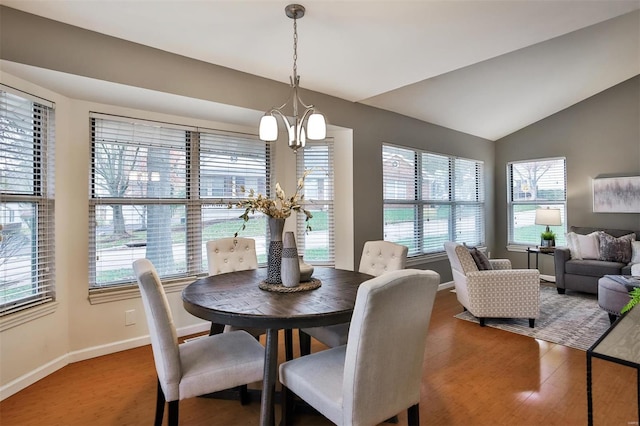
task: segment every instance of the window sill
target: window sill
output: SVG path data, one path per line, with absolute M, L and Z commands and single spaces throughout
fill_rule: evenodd
M 58 302 L 50 300 L 39 305 L 28 307 L 14 313 L 8 314 L 5 316 L 0 317 L 0 332 L 7 330 L 45 316 L 54 313 L 58 307 Z
M 440 253 L 428 254 L 420 255 L 407 258 L 407 267 L 412 267 L 420 265 L 437 261 L 447 260 L 446 252 L 438 252 Z
M 131 285 L 129 286 L 119 286 L 115 288 L 109 288 L 93 289 L 89 290 L 89 300 L 91 305 L 114 302 L 123 300 L 139 298 L 142 296 L 137 285 Z M 181 292 L 186 286 L 198 278 L 196 277 L 187 277 L 177 280 L 164 282 L 163 286 L 166 293 L 172 293 Z

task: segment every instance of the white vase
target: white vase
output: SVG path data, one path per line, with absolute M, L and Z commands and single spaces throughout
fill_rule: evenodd
M 288 231 L 284 233 L 282 254 L 281 275 L 282 284 L 286 287 L 295 287 L 299 285 L 300 281 L 300 268 L 295 237 L 293 232 Z
M 305 282 L 310 281 L 312 275 L 314 271 L 314 267 L 313 266 L 309 264 L 304 262 L 304 260 L 303 255 L 299 255 L 298 258 L 299 258 L 300 278 L 300 282 Z

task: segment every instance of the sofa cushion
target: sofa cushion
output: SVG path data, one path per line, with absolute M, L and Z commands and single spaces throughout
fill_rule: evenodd
M 565 263 L 565 271 L 567 274 L 597 277 L 601 277 L 605 275 L 620 275 L 622 268 L 626 266 L 624 263 L 595 260 L 579 260 L 571 259 Z
M 599 259 L 605 261 L 619 262 L 621 263 L 628 264 L 631 259 L 631 241 L 634 241 L 636 236 L 634 233 L 622 236 L 618 238 L 612 236 L 602 231 L 599 236 L 600 246 L 600 255 Z

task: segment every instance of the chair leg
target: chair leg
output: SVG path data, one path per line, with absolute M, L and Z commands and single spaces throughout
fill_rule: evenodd
M 293 333 L 292 329 L 285 329 L 284 331 L 285 343 L 285 357 L 286 361 L 289 361 L 293 359 Z
M 213 335 L 222 333 L 224 330 L 224 325 L 221 324 L 211 323 L 210 331 L 209 335 Z
M 612 324 L 616 321 L 618 317 L 616 315 L 609 313 L 608 314 L 609 319 L 611 325 Z
M 239 393 L 239 397 L 241 405 L 248 405 L 250 402 L 250 397 L 248 391 L 247 385 L 246 384 L 244 385 L 240 385 L 238 388 Z
M 535 320 L 534 318 L 530 318 L 529 321 L 529 326 L 530 328 L 534 328 L 535 326 Z
M 484 327 L 485 325 L 485 318 L 477 318 L 479 319 L 479 323 L 481 327 Z
M 408 408 L 408 425 L 411 426 L 419 426 L 419 404 L 416 404 Z
M 179 412 L 179 400 L 177 400 L 169 402 L 168 419 L 168 426 L 178 426 Z
M 564 288 L 557 288 L 558 295 L 559 294 L 561 295 L 565 294 L 566 289 Z
M 300 352 L 300 356 L 309 355 L 311 351 L 311 336 L 301 330 L 299 330 L 299 338 Z
M 293 421 L 293 393 L 287 388 L 283 384 L 281 392 L 281 426 L 288 426 L 292 425 Z
M 156 426 L 161 426 L 162 424 L 164 414 L 165 400 L 164 394 L 158 379 L 157 384 L 157 393 L 156 408 L 154 424 Z

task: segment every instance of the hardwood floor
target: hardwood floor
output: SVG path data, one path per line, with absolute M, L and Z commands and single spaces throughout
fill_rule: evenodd
M 452 292 L 440 291 L 437 297 L 432 316 L 425 359 L 420 415 L 422 425 L 585 425 L 587 421 L 586 376 L 586 357 L 585 352 L 474 324 L 452 318 L 461 308 Z M 0 403 L 0 426 L 32 425 L 147 425 L 153 422 L 156 379 L 151 350 L 146 346 L 72 364 L 58 371 Z M 636 372 L 630 368 L 599 360 L 593 360 L 595 425 L 638 425 L 636 381 Z M 180 402 L 181 425 L 244 425 L 259 424 L 259 401 L 243 407 L 239 402 L 202 398 L 193 398 Z M 328 425 L 328 421 L 318 415 L 301 415 L 296 418 L 296 425 Z M 400 413 L 399 424 L 406 425 L 406 413 Z M 323 349 L 314 340 L 314 351 Z M 281 416 L 276 406 L 276 419 Z

